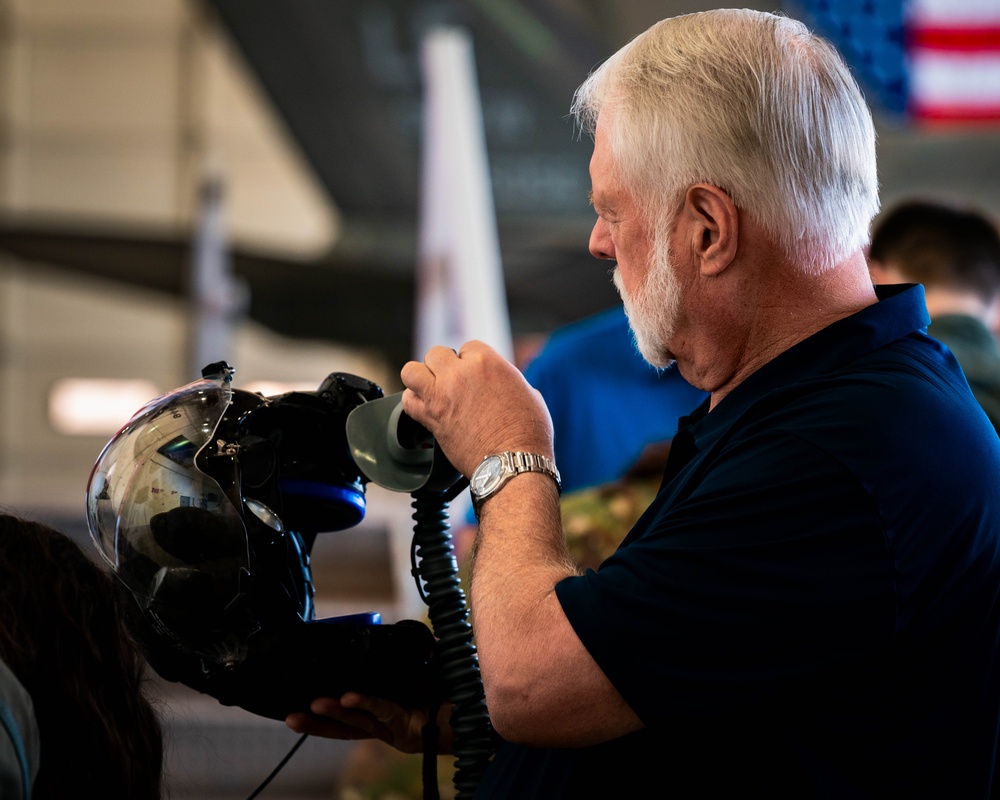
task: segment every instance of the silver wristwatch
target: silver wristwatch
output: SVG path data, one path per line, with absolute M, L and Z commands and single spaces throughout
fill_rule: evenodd
M 545 456 L 532 453 L 507 451 L 485 457 L 472 474 L 470 481 L 470 489 L 474 509 L 477 514 L 482 504 L 497 492 L 512 478 L 524 472 L 537 472 L 547 475 L 555 481 L 557 491 L 561 491 L 561 481 L 559 473 L 553 461 Z

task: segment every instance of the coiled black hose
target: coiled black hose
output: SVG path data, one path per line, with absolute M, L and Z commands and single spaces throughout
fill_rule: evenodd
M 413 567 L 420 591 L 429 609 L 429 618 L 437 642 L 435 654 L 446 699 L 452 703 L 451 725 L 454 735 L 456 800 L 471 798 L 492 754 L 492 730 L 486 705 L 472 629 L 449 528 L 447 493 L 414 492 L 412 505 L 414 509 Z

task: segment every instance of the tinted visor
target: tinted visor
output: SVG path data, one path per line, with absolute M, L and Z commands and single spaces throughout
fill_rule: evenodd
M 169 618 L 171 607 L 184 615 L 200 610 L 209 619 L 227 607 L 240 594 L 240 575 L 249 571 L 248 537 L 236 503 L 240 503 L 235 456 L 231 460 L 231 476 L 224 469 L 211 476 L 198 468 L 198 454 L 213 440 L 234 393 L 224 379 L 202 379 L 160 397 L 143 407 L 104 448 L 92 470 L 87 489 L 87 520 L 92 537 L 111 568 L 145 608 L 155 604 L 158 616 Z

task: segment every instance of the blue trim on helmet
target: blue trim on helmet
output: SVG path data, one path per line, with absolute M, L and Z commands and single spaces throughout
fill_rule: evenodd
M 346 509 L 357 511 L 357 519 L 353 524 L 360 522 L 364 517 L 366 509 L 366 501 L 364 493 L 352 487 L 343 485 L 335 485 L 299 479 L 284 479 L 280 481 L 281 494 L 292 494 L 303 497 L 326 501 Z

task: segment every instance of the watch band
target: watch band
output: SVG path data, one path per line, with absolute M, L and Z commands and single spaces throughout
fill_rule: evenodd
M 527 452 L 507 451 L 487 456 L 473 474 L 470 484 L 474 510 L 478 514 L 480 507 L 486 500 L 494 495 L 512 478 L 522 473 L 533 472 L 547 475 L 553 480 L 559 493 L 561 493 L 561 478 L 554 462 L 546 456 Z

